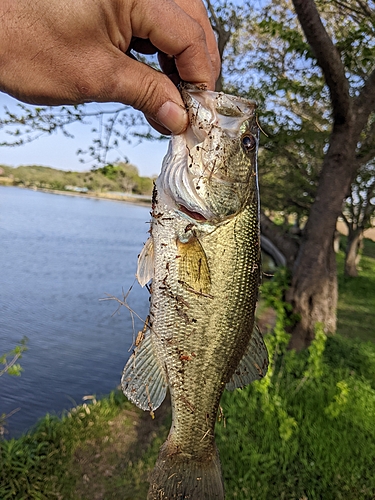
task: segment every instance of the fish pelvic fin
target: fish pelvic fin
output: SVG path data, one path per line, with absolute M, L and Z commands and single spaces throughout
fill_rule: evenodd
M 267 372 L 268 366 L 268 353 L 261 333 L 258 327 L 254 326 L 252 334 L 247 348 L 238 366 L 226 386 L 227 390 L 232 391 L 237 388 L 242 388 L 254 381 L 263 378 Z
M 150 333 L 150 330 L 146 330 L 144 340 L 137 346 L 128 361 L 124 369 L 121 381 L 121 385 L 123 392 L 127 398 L 143 410 L 151 412 L 159 407 L 165 398 L 167 390 L 167 376 L 164 367 L 157 357 Z
M 224 500 L 224 488 L 222 479 L 220 462 L 218 452 L 216 446 L 213 446 L 212 453 L 198 460 L 192 455 L 179 452 L 177 448 L 171 444 L 169 437 L 161 449 L 154 469 L 149 477 L 150 485 L 148 493 L 147 500 Z
M 140 285 L 143 287 L 153 278 L 154 270 L 154 251 L 153 238 L 149 237 L 144 246 L 138 258 L 138 264 L 137 268 L 136 277 Z

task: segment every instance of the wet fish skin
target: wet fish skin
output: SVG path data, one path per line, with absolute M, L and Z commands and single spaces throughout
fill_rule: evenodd
M 124 393 L 141 408 L 152 411 L 161 404 L 169 386 L 172 409 L 172 426 L 167 440 L 162 447 L 154 470 L 150 478 L 149 500 L 170 499 L 211 500 L 225 498 L 219 458 L 214 439 L 214 429 L 220 398 L 226 385 L 231 389 L 241 387 L 265 374 L 268 362 L 266 350 L 261 336 L 254 326 L 254 314 L 260 279 L 259 215 L 256 164 L 258 131 L 254 102 L 188 86 L 181 93 L 189 113 L 190 126 L 184 134 L 172 137 L 169 149 L 154 190 L 151 235 L 139 258 L 138 279 L 142 285 L 152 278 L 152 289 L 149 330 L 125 367 L 122 382 Z

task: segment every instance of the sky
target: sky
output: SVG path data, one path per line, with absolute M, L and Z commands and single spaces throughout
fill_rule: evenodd
M 92 169 L 92 163 L 81 163 L 76 153 L 79 148 L 84 149 L 91 145 L 92 137 L 92 126 L 75 124 L 68 129 L 75 135 L 73 139 L 65 137 L 59 132 L 41 137 L 30 143 L 20 146 L 10 147 L 0 146 L 0 164 L 12 166 L 27 165 L 38 165 L 47 166 L 63 170 L 86 171 Z M 139 143 L 121 145 L 121 152 L 128 158 L 129 162 L 138 167 L 140 175 L 149 176 L 156 175 L 160 172 L 162 160 L 167 151 L 168 141 L 144 141 Z M 17 109 L 17 101 L 9 96 L 0 92 L 0 121 L 4 116 L 4 105 L 12 111 Z M 4 141 L 7 137 L 4 131 L 0 129 L 0 142 Z M 91 108 L 96 110 L 97 104 L 90 104 Z

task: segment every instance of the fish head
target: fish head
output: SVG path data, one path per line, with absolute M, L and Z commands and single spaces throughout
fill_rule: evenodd
M 218 92 L 204 90 L 186 83 L 181 90 L 182 97 L 189 115 L 189 126 L 184 133 L 172 137 L 169 150 L 164 162 L 159 182 L 179 211 L 198 221 L 219 222 L 235 215 L 251 202 L 257 203 L 258 192 L 257 183 L 257 153 L 259 137 L 259 129 L 255 115 L 256 105 L 254 101 Z

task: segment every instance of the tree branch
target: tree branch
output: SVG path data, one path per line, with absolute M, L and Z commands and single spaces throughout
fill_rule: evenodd
M 223 55 L 225 48 L 229 41 L 231 36 L 231 29 L 225 29 L 224 22 L 220 20 L 216 13 L 215 9 L 210 0 L 206 0 L 207 8 L 210 14 L 210 20 L 212 28 L 216 32 L 217 36 L 218 50 L 219 50 L 220 60 L 223 61 Z M 216 84 L 215 91 L 223 91 L 223 81 L 222 68 L 221 68 L 219 77 Z
M 375 14 L 373 10 L 366 3 L 361 0 L 357 0 L 356 2 L 358 6 L 353 5 L 353 0 L 349 1 L 335 0 L 331 1 L 339 7 L 348 12 L 355 15 L 351 16 L 359 23 L 364 16 L 368 17 L 371 21 L 375 18 Z M 358 15 L 358 17 L 355 16 Z
M 375 68 L 370 74 L 365 83 L 358 97 L 356 98 L 355 103 L 356 127 L 362 129 L 365 125 L 367 121 L 370 114 L 375 111 Z
M 6 362 L 4 367 L 1 371 L 0 369 L 0 377 L 9 371 L 15 364 L 18 359 L 22 356 L 22 352 L 15 353 L 12 359 L 9 363 L 7 362 Z
M 293 265 L 299 248 L 299 245 L 296 239 L 294 239 L 286 234 L 276 225 L 261 211 L 260 219 L 261 223 L 261 233 L 269 239 L 285 257 L 287 262 L 287 265 L 290 269 Z
M 368 163 L 375 157 L 375 118 L 366 132 L 365 139 L 362 141 L 360 146 L 357 151 L 356 158 L 356 162 L 359 167 Z
M 344 123 L 347 119 L 350 106 L 349 84 L 345 74 L 345 70 L 338 51 L 325 29 L 315 4 L 314 0 L 292 0 L 301 26 L 305 34 L 306 38 L 312 49 L 319 65 L 322 69 L 325 80 L 329 88 L 331 98 L 333 119 L 336 124 Z

